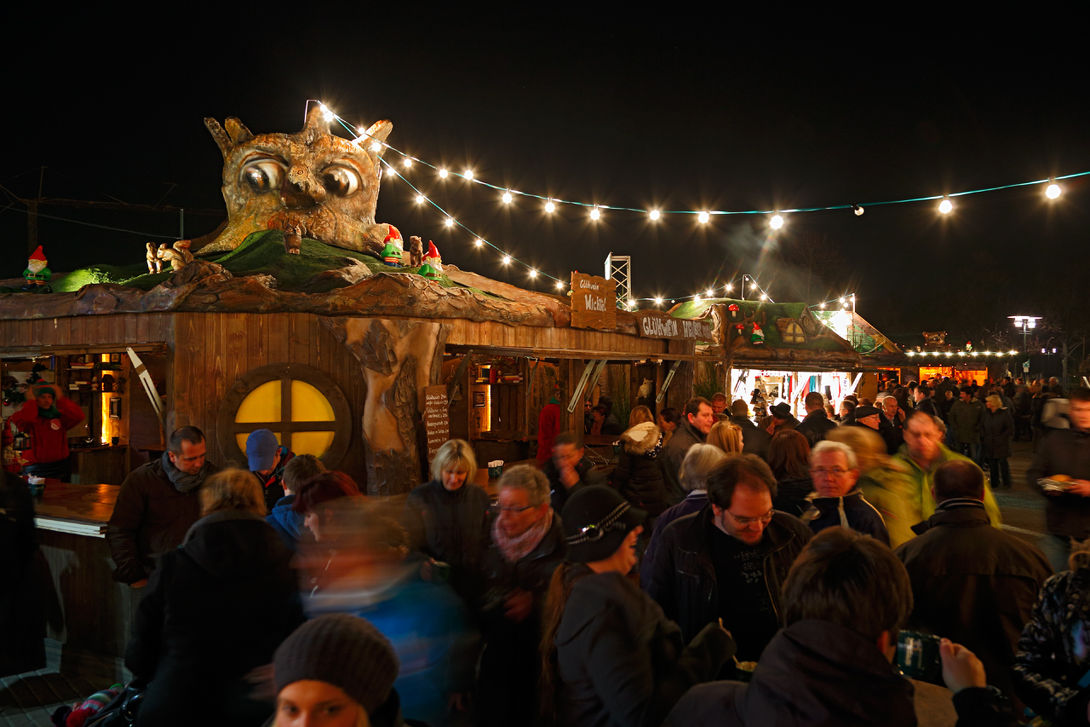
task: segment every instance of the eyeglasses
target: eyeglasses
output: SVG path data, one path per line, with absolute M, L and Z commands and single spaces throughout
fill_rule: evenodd
M 528 505 L 520 507 L 505 506 L 501 506 L 497 503 L 493 503 L 490 507 L 493 512 L 500 513 L 504 512 L 511 513 L 521 513 L 539 506 L 537 505 Z
M 732 513 L 728 510 L 724 510 L 734 521 L 739 526 L 744 527 L 759 522 L 766 525 L 773 520 L 774 510 L 770 510 L 766 513 L 758 517 L 748 517 L 738 516 Z
M 833 467 L 831 468 L 811 468 L 811 474 L 814 475 L 841 477 L 851 471 L 840 467 Z

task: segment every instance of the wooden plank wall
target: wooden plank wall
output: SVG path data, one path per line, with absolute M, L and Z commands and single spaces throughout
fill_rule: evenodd
M 23 349 L 31 347 L 77 347 L 90 346 L 100 347 L 118 344 L 123 351 L 123 345 L 135 342 L 148 343 L 165 343 L 171 339 L 171 314 L 160 313 L 122 315 L 92 315 L 64 318 L 20 320 L 0 320 L 0 347 Z
M 606 352 L 623 356 L 645 356 L 652 357 L 665 355 L 686 356 L 692 355 L 692 344 L 688 342 L 645 338 L 620 333 L 557 327 L 544 328 L 525 326 L 515 326 L 494 322 L 479 322 L 457 319 L 443 322 L 451 328 L 446 345 L 486 346 L 504 348 L 522 348 L 543 355 L 566 351 L 579 352 Z
M 191 424 L 201 427 L 208 433 L 210 459 L 224 464 L 224 456 L 215 440 L 214 431 L 219 402 L 238 377 L 252 370 L 266 365 L 291 362 L 308 365 L 325 373 L 341 388 L 352 412 L 352 441 L 345 459 L 338 467 L 363 484 L 365 478 L 364 457 L 360 424 L 366 391 L 359 364 L 345 347 L 337 343 L 315 315 L 298 313 L 257 314 L 239 313 L 181 313 L 175 319 L 176 345 L 174 360 L 173 415 L 172 427 Z

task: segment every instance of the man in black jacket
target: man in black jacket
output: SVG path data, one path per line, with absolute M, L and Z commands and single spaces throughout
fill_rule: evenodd
M 680 483 L 679 475 L 680 466 L 688 450 L 693 444 L 704 443 L 706 437 L 716 420 L 711 404 L 706 398 L 697 396 L 687 402 L 682 413 L 682 420 L 663 450 L 662 455 L 659 459 L 667 492 L 667 499 L 670 505 L 680 502 L 686 494 Z
M 894 553 L 904 564 L 911 581 L 915 605 L 909 624 L 963 643 L 981 658 L 990 682 L 1013 697 L 1011 673 L 1018 641 L 1037 601 L 1038 592 L 1052 570 L 1040 549 L 990 525 L 983 503 L 984 473 L 970 462 L 957 460 L 941 464 L 934 474 L 933 493 L 938 507 L 930 518 L 912 527 L 919 537 L 902 544 Z
M 767 464 L 754 455 L 732 455 L 714 469 L 708 479 L 708 505 L 700 512 L 674 520 L 663 530 L 651 569 L 651 578 L 645 590 L 661 605 L 667 617 L 678 623 L 686 640 L 693 638 L 706 624 L 720 620 L 735 636 L 739 661 L 755 661 L 782 623 L 780 589 L 792 562 L 812 535 L 810 530 L 794 516 L 773 510 L 772 501 L 776 482 Z
M 569 496 L 577 489 L 589 485 L 605 484 L 605 477 L 593 469 L 593 464 L 585 456 L 585 451 L 574 432 L 561 432 L 554 440 L 552 457 L 542 468 L 549 482 L 551 493 L 551 506 L 554 512 L 560 513 Z
M 177 547 L 181 544 L 189 528 L 201 516 L 197 492 L 207 476 L 216 472 L 219 468 L 205 459 L 206 445 L 203 433 L 197 427 L 185 426 L 173 432 L 168 441 L 168 450 L 162 456 L 135 469 L 123 481 L 106 532 L 106 538 L 115 566 L 114 578 L 135 588 L 144 586 L 154 566 L 154 557 Z
M 1071 391 L 1069 408 L 1070 428 L 1053 430 L 1042 441 L 1027 474 L 1029 485 L 1046 495 L 1046 521 L 1049 537 L 1042 545 L 1054 569 L 1058 571 L 1066 569 L 1067 558 L 1070 552 L 1070 538 L 1084 539 L 1090 535 L 1090 389 L 1080 388 Z
M 800 433 L 804 434 L 812 447 L 824 439 L 829 431 L 836 428 L 837 424 L 829 419 L 825 410 L 825 403 L 822 394 L 811 390 L 804 398 L 804 405 L 807 413 L 804 419 L 797 428 Z

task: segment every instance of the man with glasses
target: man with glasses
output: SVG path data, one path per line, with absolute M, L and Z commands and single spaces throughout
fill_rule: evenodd
M 863 494 L 856 486 L 860 473 L 854 451 L 842 442 L 822 441 L 815 445 L 810 455 L 810 474 L 817 496 L 812 499 L 812 509 L 803 514 L 802 518 L 815 534 L 828 527 L 842 526 L 871 536 L 889 546 L 890 538 L 882 516 L 876 508 L 864 498 Z
M 687 641 L 707 624 L 720 619 L 736 640 L 738 661 L 755 661 L 782 623 L 780 600 L 781 585 L 792 563 L 811 536 L 811 531 L 797 518 L 772 508 L 776 485 L 768 464 L 753 454 L 729 455 L 707 478 L 708 505 L 702 511 L 673 521 L 662 531 L 646 590 L 680 626 Z

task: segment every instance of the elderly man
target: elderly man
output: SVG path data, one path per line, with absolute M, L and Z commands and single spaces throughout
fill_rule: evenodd
M 842 526 L 874 537 L 889 546 L 890 540 L 889 535 L 880 512 L 864 498 L 863 493 L 855 486 L 861 474 L 853 449 L 840 442 L 822 441 L 815 446 L 810 455 L 810 472 L 816 495 L 811 501 L 813 508 L 802 516 L 815 534 L 828 527 Z
M 907 419 L 904 432 L 905 443 L 891 461 L 897 465 L 901 465 L 908 476 L 911 485 L 906 495 L 905 513 L 916 522 L 929 518 L 935 511 L 935 503 L 932 493 L 933 476 L 938 467 L 947 461 L 959 461 L 972 462 L 968 458 L 954 452 L 942 444 L 942 432 L 934 417 L 923 412 L 916 411 Z M 985 485 L 983 501 L 992 525 L 998 527 L 1001 520 L 998 505 L 990 489 Z
M 1052 571 L 1042 551 L 1017 537 L 991 527 L 983 504 L 984 482 L 983 472 L 969 461 L 949 461 L 936 468 L 933 491 L 937 507 L 933 516 L 913 528 L 920 536 L 900 546 L 895 553 L 904 564 L 911 581 L 915 605 L 909 624 L 963 643 L 981 658 L 990 682 L 1013 698 L 1011 670 L 1022 629 L 1030 617 L 1040 588 Z
M 537 682 L 540 670 L 539 644 L 541 637 L 541 614 L 546 592 L 554 570 L 565 558 L 566 544 L 560 519 L 550 507 L 548 482 L 541 472 L 529 466 L 521 465 L 508 469 L 500 479 L 491 530 L 492 544 L 484 559 L 486 592 L 480 615 L 485 644 L 478 681 L 478 720 L 481 725 L 515 725 L 538 712 Z
M 865 426 L 877 432 L 883 438 L 888 454 L 894 454 L 900 446 L 902 440 L 894 430 L 880 409 L 869 405 L 857 406 L 854 412 L 855 426 Z
M 662 607 L 667 617 L 679 623 L 685 640 L 690 640 L 707 624 L 720 619 L 736 640 L 738 660 L 755 661 L 781 625 L 780 588 L 794 559 L 811 536 L 811 531 L 797 518 L 772 508 L 775 480 L 767 464 L 755 455 L 730 455 L 708 475 L 707 490 L 709 505 L 697 513 L 674 520 L 661 533 L 646 590 Z
M 135 588 L 144 586 L 155 564 L 154 557 L 179 546 L 190 527 L 200 516 L 199 489 L 208 475 L 218 471 L 218 467 L 206 461 L 206 445 L 203 433 L 196 427 L 186 426 L 174 431 L 167 442 L 168 450 L 162 456 L 135 469 L 123 481 L 105 535 L 115 564 L 114 578 Z
M 667 492 L 667 500 L 671 505 L 679 502 L 686 496 L 679 479 L 679 470 L 686 453 L 693 444 L 705 442 L 705 438 L 715 422 L 716 418 L 710 402 L 703 397 L 698 396 L 689 400 L 684 407 L 682 421 L 664 448 L 659 459 Z

